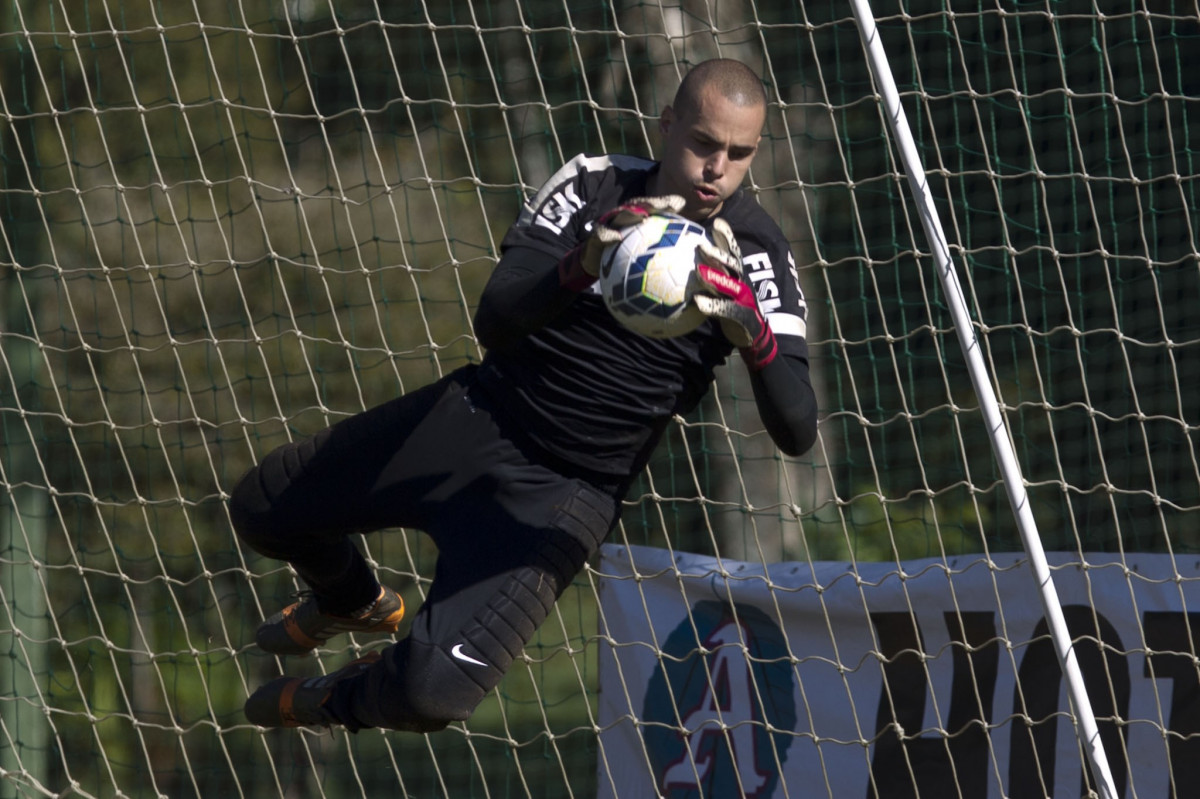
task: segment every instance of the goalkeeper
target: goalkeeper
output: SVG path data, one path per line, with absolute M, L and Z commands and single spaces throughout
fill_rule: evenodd
M 256 641 L 263 650 L 282 655 L 307 653 L 341 632 L 395 633 L 405 612 L 400 595 L 379 583 L 350 535 L 385 528 L 412 527 L 429 534 L 440 551 L 429 592 L 404 638 L 321 678 L 280 677 L 255 690 L 244 706 L 249 721 L 267 727 L 317 726 L 378 727 L 427 733 L 466 718 L 503 675 L 617 520 L 622 500 L 675 414 L 689 413 L 709 389 L 715 368 L 736 350 L 747 367 L 760 416 L 776 445 L 788 455 L 802 454 L 815 442 L 817 411 L 809 376 L 805 305 L 787 242 L 777 225 L 740 187 L 756 153 L 767 107 L 759 77 L 741 62 L 716 58 L 693 67 L 660 117 L 661 149 L 659 161 L 624 155 L 578 156 L 564 166 L 527 202 L 501 244 L 501 257 L 479 301 L 474 330 L 487 353 L 481 362 L 270 453 L 236 485 L 229 504 L 237 534 L 256 552 L 289 562 L 311 591 L 260 625 Z M 600 251 L 625 227 L 661 210 L 675 210 L 707 227 L 715 244 L 703 244 L 691 292 L 708 320 L 692 333 L 672 339 L 648 339 L 623 328 L 607 310 L 595 286 Z

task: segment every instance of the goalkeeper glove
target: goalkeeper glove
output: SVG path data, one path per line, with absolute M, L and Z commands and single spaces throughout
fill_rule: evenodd
M 712 225 L 713 243 L 698 244 L 698 262 L 691 289 L 692 300 L 705 315 L 718 320 L 724 334 L 738 349 L 748 368 L 754 371 L 760 370 L 773 360 L 777 353 L 776 340 L 760 309 L 754 289 L 743 279 L 740 249 L 727 222 L 718 217 Z
M 620 241 L 625 229 L 640 222 L 649 216 L 662 213 L 678 213 L 685 204 L 684 198 L 676 195 L 637 198 L 606 212 L 597 220 L 591 233 L 583 242 L 568 252 L 558 264 L 559 284 L 573 291 L 581 291 L 596 281 L 599 276 L 601 255 L 606 246 Z

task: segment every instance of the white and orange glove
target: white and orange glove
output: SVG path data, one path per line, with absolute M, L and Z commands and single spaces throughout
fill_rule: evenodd
M 761 310 L 753 287 L 744 280 L 739 247 L 727 222 L 717 217 L 712 226 L 713 244 L 703 243 L 698 246 L 699 261 L 690 289 L 693 302 L 705 315 L 718 320 L 724 334 L 739 351 L 748 368 L 754 371 L 760 370 L 774 359 L 778 350 L 775 338 Z
M 595 223 L 591 234 L 580 244 L 566 254 L 558 265 L 559 285 L 574 291 L 581 291 L 596 281 L 599 276 L 601 256 L 606 245 L 620 241 L 625 229 L 640 222 L 649 216 L 660 213 L 678 213 L 684 207 L 685 199 L 677 195 L 637 198 L 604 213 Z

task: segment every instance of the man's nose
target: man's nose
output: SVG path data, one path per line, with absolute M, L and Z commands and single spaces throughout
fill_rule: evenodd
M 720 178 L 724 174 L 727 163 L 727 159 L 722 151 L 710 156 L 706 164 L 706 170 L 710 179 Z

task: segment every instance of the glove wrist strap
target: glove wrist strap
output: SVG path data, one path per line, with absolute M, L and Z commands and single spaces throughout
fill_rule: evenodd
M 583 253 L 586 242 L 568 252 L 558 264 L 558 276 L 560 286 L 570 291 L 581 292 L 596 282 L 598 278 L 588 273 L 583 266 Z
M 775 358 L 778 352 L 777 342 L 768 324 L 764 320 L 759 334 L 751 345 L 740 349 L 739 352 L 748 369 L 755 371 L 761 370 Z

